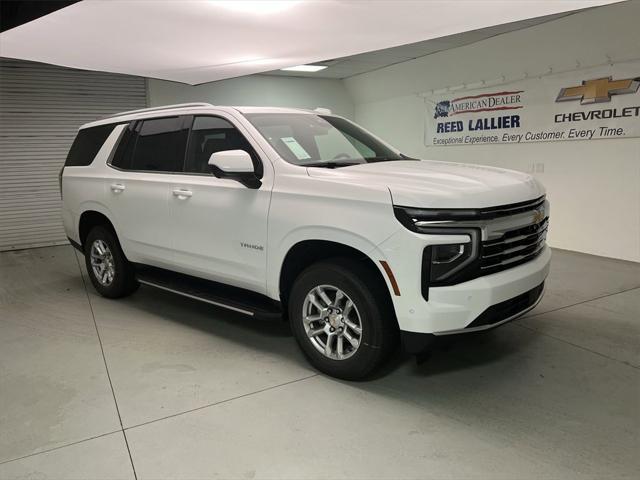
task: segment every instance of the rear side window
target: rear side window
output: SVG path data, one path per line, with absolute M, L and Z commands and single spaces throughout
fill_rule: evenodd
M 171 117 L 146 120 L 135 124 L 126 129 L 112 160 L 111 165 L 120 169 L 140 171 L 175 172 L 182 172 L 188 133 L 188 129 L 184 127 L 184 117 Z
M 188 131 L 182 127 L 184 120 L 180 117 L 147 120 L 143 122 L 138 133 L 130 169 L 136 170 L 174 172 L 182 171 Z
M 115 152 L 111 164 L 113 166 L 122 169 L 130 169 L 131 165 L 131 162 L 136 141 L 135 122 L 133 122 L 127 126 L 122 135 Z
M 100 149 L 117 124 L 110 124 L 82 129 L 79 131 L 71 147 L 65 162 L 65 167 L 76 166 L 87 166 L 91 164 Z

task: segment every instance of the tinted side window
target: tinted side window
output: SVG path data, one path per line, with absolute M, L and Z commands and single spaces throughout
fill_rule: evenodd
M 189 145 L 186 158 L 185 171 L 193 173 L 210 173 L 211 171 L 208 165 L 208 161 L 212 153 L 228 150 L 245 150 L 252 156 L 257 175 L 261 177 L 262 165 L 253 148 L 240 131 L 224 118 L 209 116 L 199 116 L 194 119 L 189 141 Z
M 173 172 L 182 172 L 188 130 L 182 127 L 183 121 L 182 117 L 154 119 L 143 121 L 136 136 L 135 147 L 125 146 L 124 165 L 128 165 L 126 150 L 133 147 L 133 155 L 130 162 L 130 167 L 124 166 L 120 168 L 129 168 L 133 170 Z
M 112 166 L 123 169 L 131 169 L 131 162 L 136 141 L 137 135 L 135 130 L 136 122 L 132 122 L 123 132 L 111 162 Z
M 65 162 L 65 167 L 74 166 L 87 166 L 91 164 L 100 149 L 117 124 L 112 124 L 82 129 L 79 131 L 71 147 Z

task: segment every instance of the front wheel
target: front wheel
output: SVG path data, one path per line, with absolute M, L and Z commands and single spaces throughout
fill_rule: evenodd
M 289 317 L 296 340 L 312 365 L 326 374 L 343 379 L 356 380 L 366 377 L 382 364 L 397 344 L 397 328 L 386 290 L 386 285 L 377 280 L 376 274 L 359 263 L 346 259 L 322 262 L 306 269 L 294 283 L 289 300 Z

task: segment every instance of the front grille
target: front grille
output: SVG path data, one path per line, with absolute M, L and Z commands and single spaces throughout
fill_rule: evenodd
M 435 281 L 430 281 L 431 255 L 431 247 L 427 246 L 423 251 L 422 260 L 422 295 L 428 301 L 428 291 L 430 287 L 454 285 L 480 277 L 500 272 L 528 262 L 539 256 L 544 250 L 549 221 L 548 216 L 536 223 L 508 230 L 499 237 L 483 241 L 479 240 L 483 226 L 491 226 L 492 221 L 502 217 L 519 215 L 529 212 L 539 214 L 546 211 L 545 204 L 545 196 L 533 200 L 514 204 L 481 209 L 474 212 L 475 221 L 453 221 L 449 223 L 431 227 L 428 233 L 437 234 L 460 234 L 469 235 L 478 242 L 476 254 L 471 261 L 445 278 Z
M 531 260 L 540 254 L 544 248 L 548 226 L 548 217 L 537 223 L 506 232 L 502 237 L 482 242 L 479 267 L 481 276 L 507 269 Z

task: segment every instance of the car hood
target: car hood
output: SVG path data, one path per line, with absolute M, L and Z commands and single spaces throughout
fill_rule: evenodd
M 430 208 L 479 208 L 510 204 L 529 200 L 544 195 L 544 187 L 530 175 L 515 171 L 493 167 L 437 161 L 427 161 L 403 160 L 394 161 L 370 163 L 332 169 L 313 167 L 307 169 L 310 177 L 363 185 L 386 186 L 390 191 L 395 205 Z

